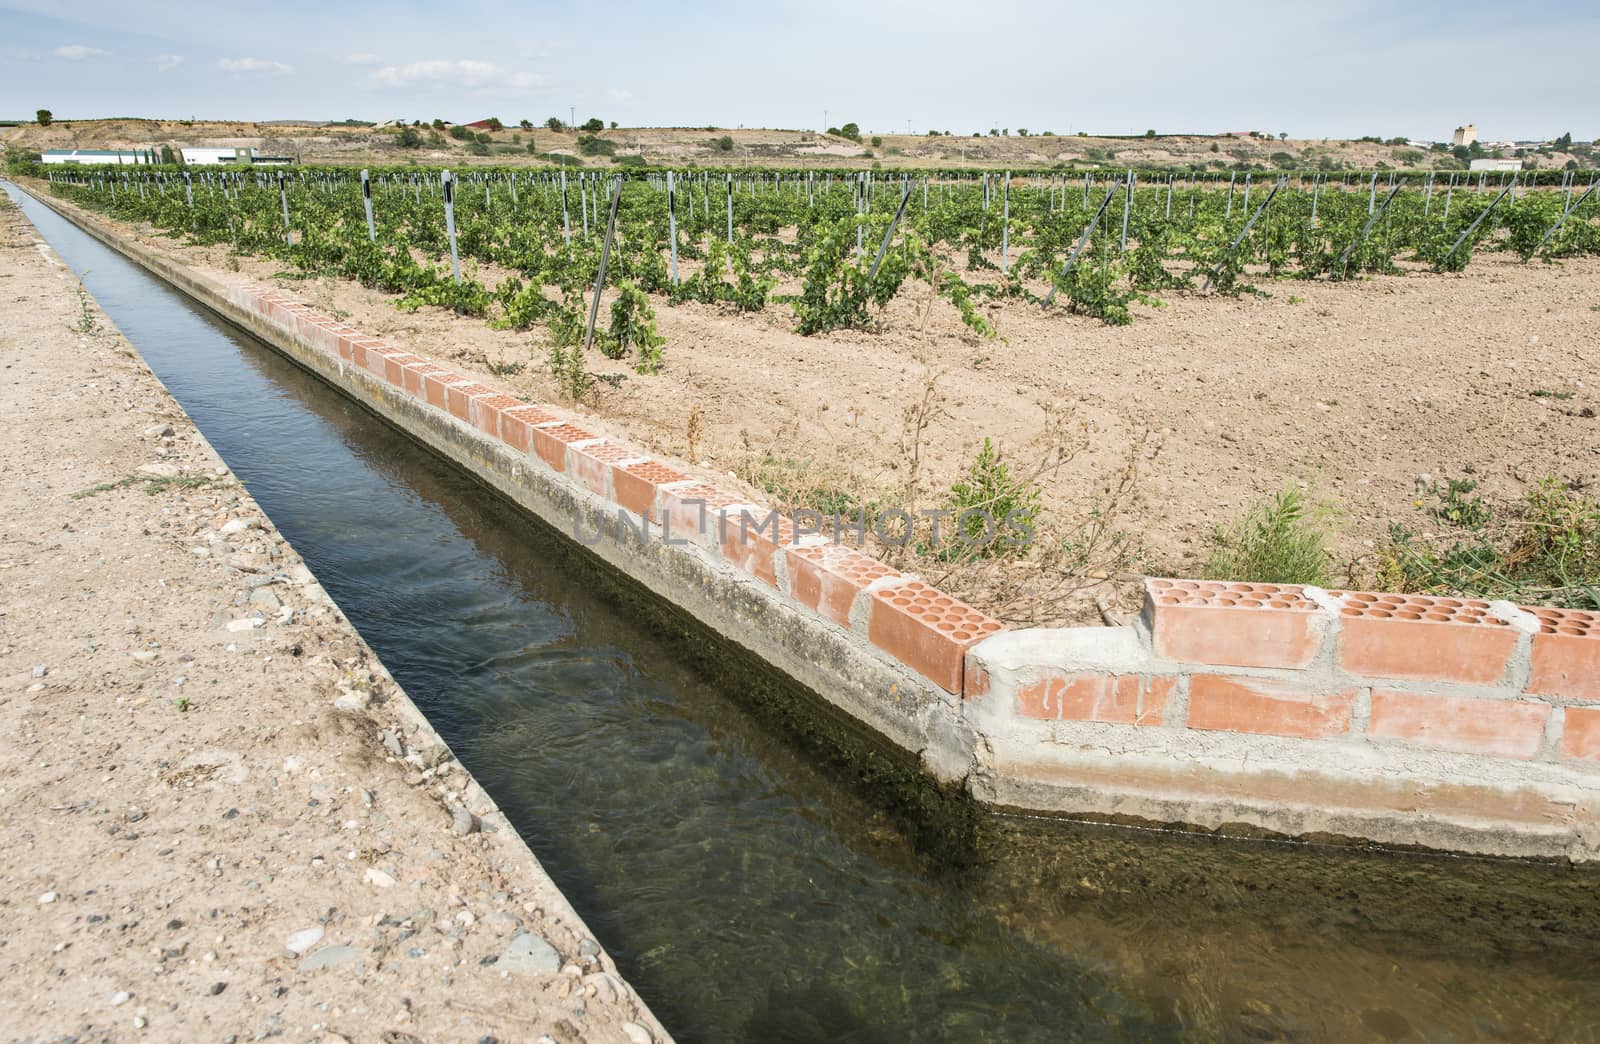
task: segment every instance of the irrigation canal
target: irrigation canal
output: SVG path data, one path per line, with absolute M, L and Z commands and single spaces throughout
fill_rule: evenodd
M 157 373 L 461 759 L 499 803 L 648 1003 L 680 1040 L 1371 1040 L 1594 1039 L 1600 1018 L 1600 875 L 1566 868 L 1207 838 L 976 815 L 920 791 L 892 759 L 867 756 L 817 702 L 766 673 L 341 395 L 8 185 L 7 190 Z

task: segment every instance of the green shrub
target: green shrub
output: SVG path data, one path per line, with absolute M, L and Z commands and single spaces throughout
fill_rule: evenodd
M 1331 583 L 1329 538 L 1325 529 L 1328 509 L 1308 502 L 1302 490 L 1289 485 L 1271 497 L 1251 504 L 1244 514 L 1225 527 L 1219 525 L 1212 534 L 1212 552 L 1203 570 L 1206 579 L 1255 583 L 1326 585 Z
M 945 506 L 952 514 L 955 538 L 939 549 L 941 557 L 953 559 L 1016 557 L 1026 553 L 1040 506 L 1041 489 L 1014 476 L 987 436 L 965 476 L 952 485 Z
M 616 149 L 615 142 L 598 137 L 592 134 L 579 135 L 577 142 L 578 149 L 584 156 L 614 156 Z

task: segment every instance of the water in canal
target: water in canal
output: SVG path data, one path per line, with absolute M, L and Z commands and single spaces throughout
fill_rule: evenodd
M 680 1040 L 1554 1040 L 1595 1038 L 1600 1009 L 1600 875 L 1562 868 L 1259 843 L 961 815 L 881 781 L 896 771 L 808 740 L 810 732 L 844 733 L 814 703 L 734 655 L 372 415 L 7 186 L 25 211 L 155 370 L 466 765 L 499 803 L 642 995 Z

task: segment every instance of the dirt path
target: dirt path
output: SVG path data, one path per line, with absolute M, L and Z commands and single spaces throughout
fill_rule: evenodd
M 9 420 L 0 455 L 0 830 L 0 900 L 8 925 L 0 940 L 0 1016 L 7 1039 L 419 1041 L 647 1041 L 665 1036 L 500 813 L 464 771 L 163 387 L 5 197 L 0 195 L 0 409 Z

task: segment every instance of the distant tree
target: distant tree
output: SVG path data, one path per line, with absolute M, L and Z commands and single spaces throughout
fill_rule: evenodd
M 496 117 L 490 117 L 484 121 L 487 125 L 489 130 L 494 131 L 500 131 L 504 129 L 502 122 Z
M 531 121 L 525 118 L 519 121 L 519 127 L 523 130 L 529 130 L 533 129 L 533 125 Z
M 859 126 L 854 122 L 849 122 L 840 127 L 838 132 L 840 136 L 859 142 L 861 137 Z
M 1219 152 L 1219 147 L 1217 143 L 1212 143 L 1210 146 L 1210 150 L 1213 154 Z
M 1553 146 L 1556 150 L 1565 151 L 1570 149 L 1572 144 L 1572 136 L 1570 132 L 1567 132 L 1554 140 Z
M 557 117 L 552 116 L 545 121 L 545 126 L 552 131 L 561 131 L 565 129 L 565 124 Z
M 404 127 L 396 137 L 396 145 L 402 148 L 413 149 L 421 148 L 422 143 L 422 136 L 419 131 L 412 127 Z
M 581 129 L 586 132 L 593 134 L 605 129 L 603 120 L 592 117 L 582 125 Z
M 873 136 L 871 139 L 871 143 L 873 147 L 881 147 L 882 143 L 882 139 L 881 136 Z
M 50 110 L 46 109 L 39 109 L 36 113 L 36 120 L 39 126 L 50 126 L 53 121 L 53 116 Z
M 1287 132 L 1280 131 L 1278 135 L 1280 141 L 1286 141 L 1288 136 Z
M 734 142 L 731 136 L 726 135 L 717 140 L 716 146 L 719 151 L 726 152 L 732 152 L 734 149 Z
M 610 129 L 618 129 L 618 122 L 614 120 L 609 122 Z
M 441 131 L 445 129 L 446 125 L 445 121 L 439 118 L 436 118 L 431 121 L 431 126 L 434 130 Z
M 1148 129 L 1143 136 L 1148 139 L 1152 139 L 1156 137 L 1156 131 L 1153 129 Z
M 168 145 L 164 144 L 161 148 L 161 157 L 160 162 L 164 165 L 176 165 L 177 158 L 172 148 Z

